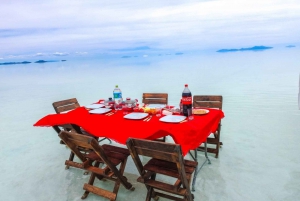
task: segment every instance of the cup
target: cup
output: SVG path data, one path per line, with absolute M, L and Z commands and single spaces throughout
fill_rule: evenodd
M 117 103 L 114 103 L 114 109 L 117 110 L 122 110 L 122 105 Z
M 156 114 L 156 116 L 159 117 L 161 116 L 161 109 L 162 111 L 161 107 L 157 107 L 155 108 Z
M 188 112 L 188 120 L 190 121 L 194 119 L 192 112 L 192 110 L 187 110 Z
M 128 107 L 125 103 L 122 107 L 122 110 L 124 115 L 128 114 Z

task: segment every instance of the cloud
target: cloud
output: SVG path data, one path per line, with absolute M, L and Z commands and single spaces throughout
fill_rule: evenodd
M 70 55 L 68 53 L 56 52 L 52 54 L 55 56 L 65 56 Z
M 147 51 L 147 48 L 177 50 L 218 49 L 222 47 L 251 46 L 255 44 L 264 44 L 270 46 L 276 44 L 299 43 L 300 21 L 300 4 L 293 0 L 255 0 L 251 1 L 241 0 L 225 0 L 203 1 L 189 0 L 185 1 L 155 0 L 148 3 L 144 1 L 140 2 L 117 0 L 112 2 L 104 1 L 69 1 L 65 0 L 43 1 L 27 1 L 15 0 L 2 3 L 0 9 L 0 18 L 3 19 L 0 24 L 0 41 L 1 47 L 0 52 L 1 56 L 12 54 L 27 54 L 34 52 L 54 52 L 58 50 L 62 52 L 74 52 L 74 49 L 84 52 L 105 52 L 113 50 L 120 51 Z
M 46 56 L 48 54 L 42 53 L 37 53 L 33 56 L 38 56 L 36 57 L 42 56 Z
M 75 52 L 76 55 L 87 55 L 89 53 L 87 52 Z

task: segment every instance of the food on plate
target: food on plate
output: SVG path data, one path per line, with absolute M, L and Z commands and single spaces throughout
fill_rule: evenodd
M 193 114 L 200 115 L 201 114 L 205 114 L 209 112 L 208 110 L 204 109 L 193 109 Z

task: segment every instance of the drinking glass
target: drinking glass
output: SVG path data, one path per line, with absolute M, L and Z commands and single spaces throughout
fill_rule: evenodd
M 124 115 L 128 114 L 128 107 L 125 103 L 122 107 L 123 113 Z
M 188 110 L 188 120 L 190 121 L 194 119 L 192 112 L 192 110 Z
M 161 116 L 161 109 L 162 111 L 161 107 L 157 107 L 155 108 L 156 114 L 156 116 L 159 117 Z

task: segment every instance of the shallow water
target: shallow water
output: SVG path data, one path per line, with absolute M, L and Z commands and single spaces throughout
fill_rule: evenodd
M 64 161 L 68 158 L 69 150 L 59 144 L 59 140 L 52 128 L 32 127 L 34 123 L 46 114 L 54 113 L 51 102 L 76 97 L 82 106 L 111 96 L 115 84 L 119 85 L 125 97 L 137 98 L 141 100 L 142 92 L 167 92 L 169 96 L 169 104 L 177 106 L 185 83 L 188 83 L 193 94 L 222 95 L 224 100 L 223 109 L 226 117 L 222 120 L 221 139 L 223 143 L 218 160 L 211 156 L 212 164 L 203 166 L 196 183 L 195 200 L 209 201 L 220 200 L 275 200 L 298 200 L 300 193 L 300 166 L 299 149 L 300 113 L 297 102 L 300 63 L 297 59 L 300 51 L 296 49 L 279 48 L 260 52 L 212 53 L 203 52 L 190 54 L 124 58 L 117 57 L 108 59 L 83 60 L 52 63 L 4 66 L 0 66 L 0 131 L 1 135 L 0 148 L 1 152 L 0 183 L 0 200 L 81 200 L 83 183 L 88 181 L 88 176 L 83 175 L 81 170 L 76 169 L 64 170 Z M 126 175 L 137 189 L 132 193 L 121 187 L 117 200 L 145 200 L 146 190 L 144 186 L 136 182 L 137 172 L 130 159 L 126 168 Z M 92 194 L 86 200 L 106 200 Z M 104 186 L 112 184 L 108 180 Z M 204 159 L 200 153 L 199 160 Z M 96 184 L 103 185 L 100 181 Z

